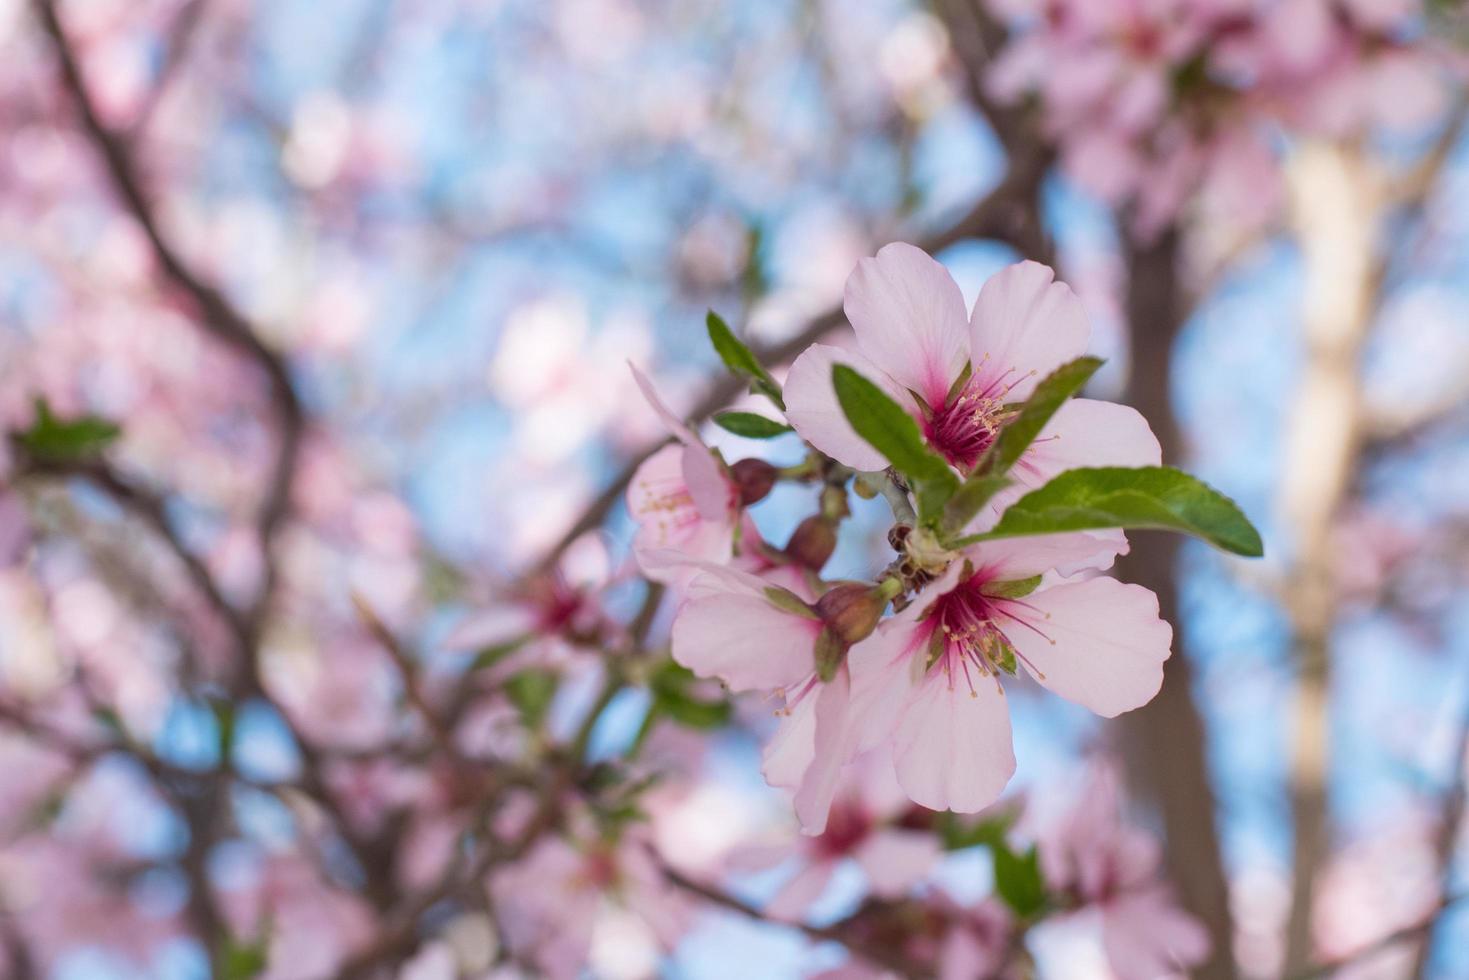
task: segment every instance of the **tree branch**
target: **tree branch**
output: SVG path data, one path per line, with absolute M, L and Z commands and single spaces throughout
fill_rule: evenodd
M 919 240 L 918 247 L 933 254 L 962 241 L 975 238 L 989 238 L 1009 243 L 1027 257 L 1040 261 L 1053 260 L 1051 248 L 1023 231 L 1035 225 L 1036 195 L 1050 158 L 1047 152 L 1034 148 L 1020 159 L 1013 159 L 1006 177 L 966 214 L 948 228 Z M 599 495 L 594 498 L 543 557 L 535 570 L 543 572 L 553 567 L 567 547 L 580 536 L 602 524 L 621 497 L 639 465 L 666 444 L 666 439 L 648 446 L 630 457 Z M 784 341 L 754 350 L 762 364 L 777 365 L 790 361 L 810 345 L 845 323 L 845 313 L 837 306 L 811 319 L 801 331 Z M 714 380 L 686 417 L 691 424 L 700 423 L 741 394 L 746 386 L 741 378 L 727 376 Z
M 252 638 L 262 630 L 266 611 L 277 582 L 277 569 L 271 555 L 273 538 L 289 512 L 291 491 L 306 419 L 284 358 L 265 344 L 258 329 L 216 288 L 196 273 L 164 234 L 145 193 L 129 144 L 101 119 L 52 0 L 33 0 L 33 7 L 56 52 L 62 82 L 75 105 L 84 132 L 100 156 L 111 183 L 126 210 L 141 227 L 166 278 L 195 303 L 203 329 L 256 364 L 268 380 L 277 429 L 277 449 L 263 500 L 255 521 L 266 575 L 259 595 L 244 619 Z

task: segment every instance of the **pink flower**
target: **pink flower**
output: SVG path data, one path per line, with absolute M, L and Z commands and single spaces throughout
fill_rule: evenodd
M 1014 975 L 1005 965 L 1014 948 L 1015 923 L 1009 911 L 997 901 L 988 899 L 967 908 L 956 907 L 949 897 L 940 892 L 934 900 L 951 915 L 952 921 L 940 947 L 938 959 L 938 980 L 978 980 L 982 978 L 1008 977 Z
M 852 583 L 832 589 L 819 599 L 797 570 L 772 570 L 770 580 L 735 569 L 704 564 L 690 583 L 672 625 L 672 656 L 700 677 L 716 677 L 736 692 L 760 691 L 781 700 L 781 723 L 764 754 L 763 772 L 770 784 L 794 790 L 796 810 L 805 834 L 822 834 L 842 766 L 854 757 L 862 728 L 872 720 L 853 708 L 851 678 L 840 652 L 842 642 L 821 634 L 843 628 L 853 637 L 870 633 L 887 602 L 887 595 L 868 589 L 865 609 L 858 600 L 833 613 L 834 599 L 851 594 Z M 822 643 L 835 644 L 835 660 L 825 681 L 817 650 Z M 777 579 L 789 588 L 771 584 Z
M 979 543 L 969 548 L 903 610 L 880 626 L 871 638 L 853 648 L 849 658 L 855 701 L 888 703 L 887 710 L 864 712 L 880 724 L 891 711 L 895 725 L 888 733 L 869 725 L 862 749 L 889 736 L 898 779 L 912 800 L 933 809 L 974 812 L 994 802 L 1015 768 L 1007 703 L 1000 678 L 1022 668 L 1041 685 L 1108 718 L 1150 701 L 1161 685 L 1163 664 L 1170 652 L 1172 628 L 1158 617 L 1157 598 L 1148 590 L 1101 576 L 1072 582 L 1047 573 L 1095 551 L 1095 541 L 1079 533 Z M 1042 577 L 1034 591 L 1023 591 Z
M 599 535 L 587 535 L 575 541 L 554 569 L 496 589 L 496 600 L 465 617 L 444 640 L 444 647 L 453 650 L 480 650 L 493 647 L 516 648 L 491 674 L 499 677 L 529 663 L 566 664 L 577 650 L 604 648 L 619 641 L 621 629 L 603 606 L 602 594 L 612 583 L 609 555 Z
M 911 245 L 894 242 L 860 263 L 847 281 L 844 306 L 858 341 L 854 352 L 816 343 L 793 363 L 784 388 L 788 420 L 807 441 L 826 454 L 858 470 L 881 470 L 888 462 L 852 429 L 835 397 L 831 379 L 832 364 L 848 364 L 881 387 L 916 419 L 929 445 L 963 473 L 972 469 L 1009 418 L 1012 404 L 1027 398 L 1041 377 L 1085 352 L 1090 332 L 1084 308 L 1068 286 L 1055 281 L 1051 268 L 1027 261 L 1006 268 L 985 283 L 971 313 L 966 315 L 960 288 L 942 265 Z M 1145 420 L 1130 407 L 1083 399 L 1067 401 L 1011 473 L 1021 487 L 1036 487 L 1067 468 L 1101 465 L 1157 465 L 1161 451 Z M 992 519 L 1012 497 L 1005 497 L 989 510 Z
M 801 867 L 766 906 L 766 913 L 781 919 L 798 920 L 824 891 L 840 865 L 852 860 L 863 870 L 872 893 L 883 898 L 897 898 L 928 874 L 942 855 L 942 847 L 934 833 L 897 826 L 895 822 L 910 809 L 909 801 L 898 784 L 886 759 L 868 757 L 863 763 L 847 769 L 842 784 L 831 805 L 824 832 L 817 836 L 801 836 L 794 846 Z M 782 858 L 790 852 L 782 848 Z
M 1117 779 L 1106 769 L 1096 772 L 1087 791 L 1079 795 L 1076 807 L 1039 841 L 1042 867 L 1050 888 L 1083 909 L 1078 916 L 1099 915 L 1104 949 L 1111 967 L 1121 980 L 1150 980 L 1179 973 L 1181 969 L 1202 961 L 1209 951 L 1209 938 L 1201 926 L 1173 903 L 1167 886 L 1157 879 L 1161 860 L 1156 840 L 1144 833 L 1121 825 L 1119 818 Z
M 614 843 L 600 838 L 584 843 L 552 836 L 543 838 L 524 859 L 500 872 L 492 879 L 491 888 L 506 943 L 521 956 L 530 957 L 551 980 L 568 980 L 581 975 L 587 964 L 597 930 L 630 916 L 640 931 L 666 950 L 677 944 L 689 924 L 691 908 L 684 896 L 667 881 L 648 843 L 630 830 Z
M 637 468 L 627 492 L 627 507 L 639 527 L 633 546 L 640 567 L 651 580 L 671 584 L 689 576 L 683 558 L 727 564 L 734 555 L 741 531 L 741 491 L 723 460 L 665 406 L 646 377 L 633 366 L 633 374 L 646 399 L 679 442 L 656 452 Z

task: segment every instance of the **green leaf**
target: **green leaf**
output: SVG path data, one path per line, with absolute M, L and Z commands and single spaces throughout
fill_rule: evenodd
M 959 485 L 957 477 L 942 458 L 928 448 L 915 420 L 875 384 L 846 365 L 833 365 L 833 386 L 845 416 L 856 432 L 908 479 L 915 489 L 920 520 L 927 521 L 944 507 Z
M 1005 836 L 1014 822 L 1013 814 L 1003 813 L 977 820 L 972 820 L 963 815 L 948 810 L 939 814 L 938 830 L 946 850 L 959 850 L 981 845 L 992 847 L 1005 847 Z
M 746 438 L 765 439 L 776 437 L 794 431 L 790 426 L 754 413 L 739 411 L 726 411 L 715 414 L 713 419 L 719 426 L 732 433 Z
M 962 530 L 997 493 L 1011 483 L 1008 477 L 1001 475 L 985 475 L 976 473 L 964 481 L 944 507 L 944 526 L 955 532 Z
M 219 953 L 217 976 L 222 980 L 252 980 L 264 972 L 268 964 L 268 942 L 263 939 L 252 943 L 246 944 L 231 940 L 226 941 Z
M 705 730 L 721 727 L 727 724 L 732 714 L 732 705 L 726 700 L 706 700 L 694 696 L 689 689 L 697 680 L 690 671 L 670 659 L 654 670 L 649 679 L 649 686 L 653 701 L 644 724 L 650 728 L 654 715 L 662 715 L 677 723 L 688 727 Z
M 785 407 L 780 387 L 747 346 L 737 338 L 731 329 L 719 315 L 710 309 L 706 318 L 707 331 L 712 345 L 728 369 L 737 375 L 748 377 L 752 382 L 752 390 L 765 394 L 781 409 Z
M 469 666 L 468 671 L 481 670 L 492 666 L 520 648 L 530 639 L 530 634 L 519 637 L 480 649 Z
M 1046 890 L 1039 864 L 1038 852 L 1033 846 L 1022 855 L 1016 853 L 1002 840 L 992 845 L 996 891 L 1018 918 L 1027 919 L 1042 909 L 1046 901 Z
M 1102 359 L 1086 356 L 1063 365 L 1041 380 L 1013 418 L 1003 428 L 976 467 L 976 471 L 994 475 L 1008 472 L 1033 442 L 1064 402 L 1078 392 L 1102 365 Z
M 221 698 L 211 698 L 208 705 L 216 718 L 218 747 L 220 765 L 226 768 L 230 766 L 237 728 L 236 707 L 234 702 Z
M 703 701 L 681 694 L 663 694 L 656 697 L 655 708 L 661 714 L 683 726 L 700 730 L 709 730 L 721 727 L 728 723 L 732 715 L 732 705 L 726 701 Z
M 15 438 L 27 453 L 39 460 L 56 461 L 72 461 L 85 459 L 98 455 L 121 434 L 118 426 L 99 417 L 90 415 L 64 420 L 56 418 L 45 398 L 36 398 L 35 403 L 35 419 L 30 428 L 17 434 Z
M 1061 474 L 1011 505 L 993 530 L 956 541 L 956 547 L 986 540 L 1071 531 L 1113 528 L 1171 530 L 1192 534 L 1226 551 L 1248 557 L 1260 557 L 1264 549 L 1257 530 L 1232 500 L 1190 475 L 1170 467 L 1105 467 L 1074 469 Z
M 558 679 L 556 674 L 550 671 L 537 669 L 523 671 L 508 678 L 504 686 L 507 696 L 520 712 L 526 727 L 536 729 L 544 719 L 556 691 Z

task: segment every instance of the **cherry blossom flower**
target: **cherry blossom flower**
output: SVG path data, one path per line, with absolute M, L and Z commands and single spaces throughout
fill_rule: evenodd
M 672 625 L 672 657 L 701 677 L 717 677 L 735 692 L 761 691 L 781 701 L 781 724 L 765 750 L 763 771 L 770 784 L 795 790 L 795 806 L 805 834 L 822 834 L 842 766 L 854 756 L 864 717 L 851 709 L 852 683 L 843 655 L 847 646 L 872 632 L 892 592 L 848 583 L 818 597 L 793 569 L 778 573 L 789 588 L 736 569 L 703 564 L 701 573 L 692 579 Z
M 1146 589 L 1104 577 L 1069 580 L 1048 573 L 1093 551 L 1096 543 L 1080 533 L 985 542 L 970 547 L 906 607 L 850 652 L 849 661 L 857 701 L 887 705 L 883 710 L 865 712 L 878 725 L 894 714 L 890 733 L 869 723 L 863 748 L 889 736 L 899 781 L 914 801 L 937 810 L 977 811 L 995 801 L 1015 770 L 1009 716 L 1001 676 L 1023 670 L 1043 686 L 1108 718 L 1145 704 L 1161 686 L 1163 662 L 1169 657 L 1172 628 L 1158 616 L 1157 598 Z
M 689 576 L 686 559 L 727 563 L 734 556 L 742 529 L 742 492 L 728 466 L 699 436 L 667 408 L 645 376 L 633 366 L 633 375 L 651 406 L 678 442 L 654 453 L 636 470 L 627 493 L 628 510 L 639 526 L 633 549 L 641 568 L 649 578 L 669 585 Z
M 673 947 L 688 926 L 691 909 L 686 899 L 666 880 L 659 861 L 640 833 L 630 829 L 613 843 L 599 837 L 588 842 L 544 837 L 524 859 L 495 875 L 490 884 L 508 947 L 529 958 L 552 980 L 570 980 L 583 974 L 599 930 L 634 930 L 665 950 Z
M 1085 353 L 1090 330 L 1084 308 L 1069 287 L 1056 281 L 1050 267 L 1027 261 L 1006 268 L 985 282 L 971 313 L 966 314 L 959 286 L 942 265 L 914 246 L 894 242 L 859 264 L 846 283 L 844 307 L 858 340 L 855 352 L 815 343 L 796 359 L 785 382 L 786 415 L 797 431 L 817 449 L 858 470 L 883 470 L 888 462 L 852 429 L 836 399 L 831 380 L 832 365 L 845 363 L 873 381 L 915 418 L 928 444 L 963 473 L 973 468 L 1013 413 L 1012 404 L 1026 399 L 1042 376 Z M 1081 466 L 1158 464 L 1161 451 L 1145 420 L 1129 406 L 1075 398 L 1064 405 L 1010 473 L 1021 489 L 1038 486 L 1063 470 Z M 985 512 L 990 521 L 1015 497 L 1003 495 Z M 1105 538 L 1114 543 L 1123 548 L 1120 534 Z
M 943 853 L 938 837 L 926 830 L 909 829 L 895 823 L 912 807 L 886 760 L 871 755 L 845 771 L 843 781 L 832 802 L 824 832 L 817 836 L 804 835 L 795 842 L 795 854 L 801 866 L 764 908 L 767 914 L 782 919 L 799 919 L 822 894 L 841 865 L 852 860 L 862 869 L 872 894 L 886 898 L 900 897 L 931 870 Z M 775 853 L 782 858 L 789 856 L 791 848 L 781 847 Z
M 621 629 L 603 605 L 603 592 L 615 582 L 607 549 L 600 536 L 588 535 L 574 541 L 551 571 L 526 577 L 506 587 L 495 589 L 493 600 L 460 621 L 444 640 L 444 647 L 453 650 L 509 650 L 489 675 L 498 678 L 528 663 L 557 664 L 567 663 L 578 651 L 598 649 L 620 640 Z
M 1158 879 L 1162 858 L 1155 838 L 1120 823 L 1118 778 L 1108 768 L 1095 771 L 1086 791 L 1078 796 L 1077 805 L 1039 840 L 1042 868 L 1050 888 L 1081 909 L 1072 918 L 1091 917 L 1099 919 L 1106 958 L 1120 980 L 1147 980 L 1181 973 L 1183 968 L 1199 963 L 1208 955 L 1209 939 L 1202 926 L 1175 904 L 1167 886 Z

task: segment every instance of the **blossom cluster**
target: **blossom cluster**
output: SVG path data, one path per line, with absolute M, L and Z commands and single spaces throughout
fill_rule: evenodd
M 805 832 L 822 833 L 844 768 L 871 752 L 891 766 L 909 799 L 931 809 L 973 813 L 996 801 L 1015 770 L 1005 689 L 1024 673 L 1043 686 L 1108 718 L 1140 706 L 1157 693 L 1172 635 L 1151 592 L 1101 574 L 1128 545 L 1120 530 L 1088 530 L 950 545 L 910 519 L 897 521 L 889 535 L 899 553 L 875 583 L 821 580 L 850 480 L 885 479 L 908 519 L 907 487 L 896 485 L 883 455 L 854 431 L 833 388 L 833 365 L 847 366 L 873 382 L 911 416 L 926 445 L 960 476 L 971 476 L 1041 379 L 1084 354 L 1088 339 L 1087 317 L 1077 297 L 1044 266 L 1026 261 L 991 277 L 968 312 L 957 284 L 940 264 L 913 246 L 895 242 L 859 264 L 847 284 L 844 304 L 858 340 L 855 351 L 815 344 L 793 362 L 781 392 L 787 422 L 811 447 L 806 462 L 783 470 L 758 459 L 727 463 L 666 409 L 644 380 L 650 400 L 677 440 L 641 466 L 629 491 L 629 506 L 640 527 L 634 548 L 645 574 L 676 589 L 681 599 L 672 627 L 672 656 L 699 676 L 775 699 L 782 721 L 765 751 L 764 772 L 771 784 L 790 788 Z M 1058 409 L 1009 470 L 1012 479 L 960 528 L 960 537 L 989 531 L 1017 496 L 1074 467 L 1157 467 L 1160 448 L 1143 417 L 1127 406 L 1074 398 Z M 822 481 L 821 510 L 781 548 L 764 541 L 746 511 L 789 473 Z
M 1012 39 L 986 75 L 992 96 L 1009 104 L 1033 97 L 1040 105 L 1045 130 L 1058 145 L 1067 175 L 1109 204 L 1128 207 L 1138 233 L 1153 235 L 1193 202 L 1213 218 L 1247 227 L 1264 223 L 1276 213 L 1281 197 L 1277 143 L 1282 132 L 1338 138 L 1384 131 L 1415 135 L 1443 116 L 1453 78 L 1467 67 L 1452 47 L 1422 41 L 1425 6 L 1413 0 L 1141 0 L 1124 3 L 1090 3 L 1085 0 L 994 0 L 988 5 L 1011 26 Z

